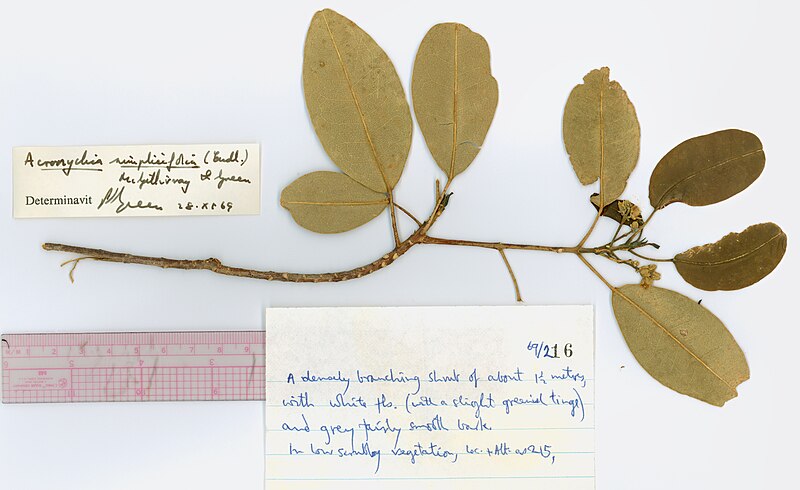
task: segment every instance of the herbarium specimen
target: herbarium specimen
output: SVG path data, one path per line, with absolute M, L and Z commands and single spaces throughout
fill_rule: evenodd
M 568 96 L 563 118 L 563 141 L 574 171 L 583 185 L 598 183 L 598 191 L 589 198 L 597 213 L 591 227 L 574 246 L 566 247 L 459 240 L 433 236 L 430 229 L 446 210 L 455 179 L 472 165 L 487 135 L 498 101 L 498 85 L 491 72 L 488 44 L 482 36 L 455 22 L 432 26 L 419 46 L 410 86 L 415 116 L 431 155 L 444 174 L 444 183 L 436 182 L 434 205 L 426 219 L 418 219 L 395 201 L 393 191 L 402 174 L 408 156 L 413 130 L 412 115 L 402 84 L 390 59 L 373 39 L 350 20 L 329 9 L 315 13 L 305 41 L 303 83 L 308 114 L 322 146 L 341 172 L 317 171 L 298 178 L 283 190 L 280 201 L 300 226 L 318 233 L 342 233 L 364 224 L 388 210 L 395 247 L 376 261 L 351 270 L 313 274 L 252 270 L 226 266 L 219 259 L 190 260 L 149 257 L 53 243 L 44 244 L 44 249 L 81 254 L 71 264 L 87 259 L 183 269 L 201 269 L 227 275 L 286 282 L 331 282 L 355 279 L 386 267 L 420 243 L 496 249 L 511 276 L 518 301 L 522 298 L 505 250 L 532 250 L 574 254 L 609 288 L 614 312 L 623 336 L 636 359 L 653 378 L 676 391 L 719 406 L 737 395 L 736 387 L 750 376 L 744 354 L 722 322 L 701 304 L 679 293 L 652 285 L 661 277 L 654 262 L 671 262 L 686 281 L 703 290 L 733 290 L 747 287 L 769 274 L 779 263 L 786 249 L 787 237 L 774 223 L 758 224 L 666 259 L 649 258 L 641 249 L 658 246 L 643 235 L 655 213 L 676 202 L 700 207 L 726 200 L 748 187 L 763 171 L 766 158 L 759 139 L 750 133 L 732 128 L 689 139 L 676 146 L 657 163 L 650 179 L 649 198 L 652 210 L 645 219 L 636 203 L 619 199 L 639 158 L 640 128 L 635 109 L 619 82 L 611 80 L 609 68 L 592 69 Z M 614 287 L 585 258 L 594 255 L 634 269 L 641 277 L 638 283 Z M 616 232 L 603 246 L 584 246 L 603 217 L 617 221 Z M 409 236 L 401 237 L 396 223 L 401 212 L 418 226 Z

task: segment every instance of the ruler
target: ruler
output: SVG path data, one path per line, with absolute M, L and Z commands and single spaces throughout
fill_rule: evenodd
M 0 336 L 2 359 L 2 403 L 15 403 L 224 400 L 265 400 L 265 336 L 263 331 L 214 331 L 210 332 L 166 332 L 9 334 Z

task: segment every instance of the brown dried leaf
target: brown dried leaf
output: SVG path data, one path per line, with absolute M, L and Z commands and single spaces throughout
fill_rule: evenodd
M 639 156 L 640 128 L 634 107 L 618 82 L 609 80 L 609 69 L 605 67 L 591 72 L 584 77 L 584 83 L 576 86 L 570 94 L 565 107 L 563 122 L 563 135 L 565 146 L 576 174 L 584 186 L 599 180 L 603 208 L 622 194 L 628 178 L 636 164 Z
M 650 375 L 668 388 L 720 407 L 727 401 L 737 396 L 736 386 L 749 378 L 749 367 L 742 351 L 731 334 L 717 317 L 695 301 L 676 292 L 652 286 L 645 289 L 636 283 L 615 289 L 612 293 L 612 302 L 614 313 L 624 338 L 635 358 Z
M 739 233 L 728 234 L 717 242 L 695 247 L 675 256 L 673 261 L 680 275 L 689 283 L 698 288 L 711 291 L 718 290 L 735 290 L 749 286 L 759 281 L 777 267 L 785 252 L 787 244 L 787 235 L 775 223 L 764 223 L 751 226 Z
M 641 215 L 641 212 L 635 204 L 627 200 L 615 200 L 607 205 L 604 209 L 602 215 L 624 225 L 629 226 L 638 227 L 642 225 L 644 221 Z M 590 201 L 597 211 L 599 209 L 599 194 L 593 193 L 590 198 Z M 630 211 L 623 217 L 623 211 L 621 211 L 627 207 Z
M 650 201 L 654 209 L 660 209 L 673 202 L 682 202 L 692 206 L 703 206 L 723 201 L 747 188 L 764 171 L 765 157 L 760 140 L 754 134 L 736 129 L 729 129 L 685 140 L 668 152 L 659 162 L 651 175 L 649 193 Z
M 378 192 L 390 192 L 401 176 L 410 149 L 412 130 L 411 114 L 400 80 L 392 63 L 386 54 L 370 36 L 351 21 L 330 9 L 326 9 L 315 13 L 307 34 L 304 54 L 303 81 L 307 107 L 314 128 L 325 150 L 336 165 L 356 181 Z
M 462 24 L 446 23 L 433 26 L 422 40 L 415 60 L 412 79 L 412 94 L 415 114 L 428 147 L 438 166 L 451 178 L 465 170 L 478 154 L 491 124 L 498 101 L 498 85 L 491 72 L 489 47 L 485 39 Z
M 282 206 L 289 210 L 295 221 L 301 226 L 309 230 L 320 233 L 337 233 L 351 230 L 368 222 L 380 214 L 388 204 L 388 199 L 384 194 L 378 193 L 360 184 L 344 174 L 336 172 L 319 171 L 302 176 L 287 186 L 282 192 L 280 201 Z

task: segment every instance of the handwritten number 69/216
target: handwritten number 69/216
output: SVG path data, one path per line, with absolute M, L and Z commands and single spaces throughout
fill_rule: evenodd
M 558 343 L 549 344 L 541 341 L 529 341 L 528 343 L 527 350 L 532 352 L 537 359 L 546 358 L 551 358 L 556 359 L 561 358 L 561 356 L 568 358 L 572 357 L 573 353 L 573 347 L 572 343 L 565 343 L 560 350 Z

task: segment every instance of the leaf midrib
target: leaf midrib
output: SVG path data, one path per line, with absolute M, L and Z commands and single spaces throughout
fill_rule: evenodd
M 455 175 L 455 165 L 458 146 L 457 142 L 458 130 L 458 53 L 458 24 L 454 23 L 454 58 L 453 89 L 453 132 L 451 152 L 451 158 L 450 167 L 448 175 L 448 179 L 453 179 Z
M 343 59 L 337 43 L 329 24 L 326 12 L 322 11 L 322 17 L 333 46 L 337 55 L 337 58 L 344 74 L 349 90 L 359 115 L 362 126 L 370 148 L 374 163 L 380 174 L 385 188 L 385 192 L 390 192 L 392 188 L 389 184 L 381 162 L 379 158 L 374 144 L 359 100 L 356 94 L 348 71 Z
M 618 294 L 636 309 L 644 316 L 663 331 L 670 338 L 679 346 L 692 356 L 692 357 L 724 384 L 731 392 L 736 397 L 737 392 L 734 386 L 732 386 L 704 361 L 674 335 L 660 322 L 629 297 L 622 292 L 619 288 L 613 288 L 612 293 Z
M 759 153 L 763 153 L 763 148 L 759 148 L 758 150 L 746 153 L 723 161 L 708 167 L 703 168 L 684 177 L 673 184 L 662 193 L 657 206 L 656 204 L 655 209 L 659 209 L 668 204 L 663 202 L 664 200 L 674 188 L 686 181 L 691 179 L 702 173 L 733 162 Z
M 388 205 L 388 199 L 382 199 L 384 200 L 364 201 L 359 201 L 355 202 L 351 201 L 292 201 L 281 200 L 281 205 L 305 205 L 328 206 L 360 206 L 383 205 Z
M 712 266 L 716 266 L 737 261 L 738 260 L 748 257 L 778 238 L 786 235 L 782 232 L 779 232 L 757 247 L 740 255 L 730 258 L 713 262 L 707 262 L 686 260 L 675 256 L 673 261 L 691 265 Z
M 604 76 L 601 81 L 599 95 L 599 108 L 600 130 L 600 149 L 599 184 L 599 200 L 601 204 L 601 208 L 598 212 L 598 216 L 602 214 L 602 210 L 606 207 L 607 203 L 604 202 L 605 196 L 604 168 L 605 164 L 605 136 L 603 102 L 604 104 L 603 96 L 606 85 L 606 80 Z

